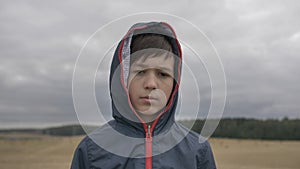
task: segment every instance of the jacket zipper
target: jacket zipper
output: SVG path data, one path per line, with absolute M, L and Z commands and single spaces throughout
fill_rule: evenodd
M 152 169 L 152 140 L 151 125 L 148 125 L 145 141 L 146 156 L 146 160 L 145 167 L 147 169 Z

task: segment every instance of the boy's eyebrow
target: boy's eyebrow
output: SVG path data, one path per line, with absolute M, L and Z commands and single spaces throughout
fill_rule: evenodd
M 154 67 L 157 69 L 163 70 L 167 72 L 172 72 L 172 69 L 167 67 L 157 66 Z M 148 65 L 140 63 L 141 64 L 135 64 L 135 66 L 143 68 L 147 68 L 148 66 Z

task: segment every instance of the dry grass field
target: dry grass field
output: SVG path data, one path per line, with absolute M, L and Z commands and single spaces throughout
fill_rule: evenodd
M 61 137 L 45 136 L 28 134 L 9 133 L 11 134 L 0 134 L 0 169 L 7 169 L 65 169 L 70 168 L 70 163 L 72 159 L 73 152 L 82 137 Z M 219 169 L 300 169 L 300 162 L 299 158 L 300 154 L 300 141 L 270 141 L 248 140 L 224 139 L 211 139 L 210 142 L 213 149 L 217 164 Z
M 300 169 L 300 141 L 272 141 L 250 140 L 226 139 L 211 139 L 210 142 L 215 155 L 215 159 L 217 163 L 218 169 Z

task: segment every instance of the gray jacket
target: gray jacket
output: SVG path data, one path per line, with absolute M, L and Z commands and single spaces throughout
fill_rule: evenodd
M 110 92 L 112 100 L 112 110 L 114 119 L 91 133 L 82 140 L 75 151 L 71 167 L 73 169 L 147 169 L 157 168 L 166 169 L 216 169 L 214 158 L 209 144 L 205 139 L 176 122 L 174 116 L 178 98 L 178 91 L 180 79 L 182 54 L 180 45 L 172 28 L 167 23 L 159 22 L 151 22 L 149 23 L 139 23 L 134 25 L 123 38 L 116 49 L 111 66 L 110 75 Z M 173 52 L 178 58 L 179 61 L 175 63 L 175 79 L 176 81 L 170 98 L 165 109 L 150 126 L 143 122 L 134 111 L 128 100 L 128 92 L 126 88 L 126 83 L 128 72 L 128 59 L 130 59 L 130 46 L 132 35 L 150 33 L 161 34 L 167 37 L 172 46 Z

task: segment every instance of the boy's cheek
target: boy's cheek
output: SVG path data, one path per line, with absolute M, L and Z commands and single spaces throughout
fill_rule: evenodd
M 129 89 L 129 87 L 132 81 L 133 77 L 133 75 L 131 74 L 129 74 L 127 84 L 127 89 Z

